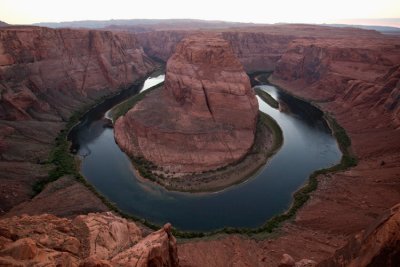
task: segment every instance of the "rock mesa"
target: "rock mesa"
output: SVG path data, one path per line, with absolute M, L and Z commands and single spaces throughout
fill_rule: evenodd
M 120 147 L 133 157 L 142 157 L 167 170 L 179 173 L 191 173 L 215 169 L 233 163 L 243 157 L 249 150 L 253 144 L 256 126 L 258 110 L 258 103 L 250 85 L 249 78 L 227 42 L 218 36 L 212 35 L 199 35 L 186 38 L 178 45 L 174 54 L 167 62 L 165 88 L 150 93 L 121 118 L 117 120 L 115 127 L 115 137 Z

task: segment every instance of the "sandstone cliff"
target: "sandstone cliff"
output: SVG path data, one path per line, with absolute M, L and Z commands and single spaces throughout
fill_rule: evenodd
M 150 93 L 115 124 L 115 137 L 122 149 L 132 156 L 137 157 L 141 156 L 168 171 L 183 173 L 192 173 L 215 169 L 235 162 L 246 154 L 253 144 L 258 111 L 258 103 L 253 92 L 250 87 L 250 82 L 240 63 L 235 57 L 227 42 L 216 36 L 204 35 L 185 38 L 178 46 L 175 53 L 168 61 L 165 85 L 164 89 Z
M 148 32 L 135 34 L 137 37 L 138 41 L 144 50 L 147 55 L 165 62 L 169 61 L 168 60 L 174 52 L 178 43 L 186 37 L 196 33 L 196 31 L 154 31 Z
M 141 229 L 134 223 L 116 216 L 109 212 L 107 213 L 94 213 L 78 216 L 73 219 L 65 219 L 46 214 L 38 216 L 28 216 L 14 217 L 0 220 L 0 266 L 144 266 L 178 266 L 176 239 L 170 234 L 171 226 L 167 225 L 163 228 L 144 237 Z
M 32 193 L 32 186 L 35 182 L 46 178 L 49 168 L 43 164 L 47 159 L 55 138 L 64 125 L 64 121 L 74 112 L 106 95 L 128 86 L 154 68 L 154 64 L 144 53 L 134 36 L 121 33 L 117 34 L 103 31 L 75 30 L 64 29 L 54 30 L 47 28 L 14 26 L 0 29 L 0 182 L 0 213 L 25 200 L 29 199 Z
M 68 116 L 72 110 L 79 108 L 80 102 L 87 103 L 119 88 L 127 86 L 153 68 L 153 64 L 143 53 L 135 38 L 131 35 L 121 34 L 116 35 L 110 32 L 63 29 L 59 30 L 31 27 L 12 27 L 0 31 L 0 40 L 1 92 L 2 96 L 0 118 L 7 120 L 25 120 L 30 119 L 45 120 L 58 119 L 51 116 L 64 117 Z

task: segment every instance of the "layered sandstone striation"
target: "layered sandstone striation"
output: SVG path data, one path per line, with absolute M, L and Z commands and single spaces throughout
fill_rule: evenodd
M 176 239 L 170 234 L 171 227 L 168 223 L 161 229 L 144 237 L 141 229 L 134 223 L 121 218 L 109 212 L 104 213 L 93 213 L 78 216 L 73 219 L 60 218 L 53 215 L 44 214 L 37 216 L 29 216 L 13 217 L 0 220 L 0 265 L 5 266 L 116 266 L 178 266 Z
M 174 52 L 177 45 L 182 39 L 195 33 L 203 32 L 220 33 L 223 39 L 228 41 L 233 50 L 235 55 L 245 68 L 246 72 L 263 71 L 274 71 L 276 65 L 293 40 L 305 38 L 315 40 L 315 38 L 334 38 L 341 39 L 356 36 L 366 38 L 376 38 L 381 36 L 378 32 L 358 29 L 354 28 L 344 28 L 310 25 L 302 25 L 289 24 L 285 25 L 268 25 L 252 27 L 246 26 L 234 28 L 207 29 L 189 28 L 185 30 L 172 30 L 167 27 L 160 29 L 147 30 L 146 32 L 136 34 L 138 41 L 149 56 L 166 62 Z
M 290 35 L 272 34 L 265 32 L 255 32 L 243 30 L 234 31 L 230 30 L 224 30 L 220 32 L 222 38 L 229 42 L 235 55 L 242 64 L 247 72 L 258 71 L 256 70 L 271 71 L 274 69 L 276 63 L 294 37 Z M 152 57 L 166 62 L 171 57 L 180 41 L 189 36 L 200 32 L 198 31 L 177 31 L 166 30 L 162 31 L 155 31 L 137 34 L 138 41 L 143 46 L 145 53 Z M 161 42 L 165 45 L 160 46 Z
M 149 94 L 115 123 L 115 137 L 121 148 L 133 157 L 142 157 L 160 167 L 171 172 L 182 173 L 193 173 L 211 170 L 228 165 L 237 161 L 247 154 L 253 144 L 254 140 L 258 111 L 258 103 L 254 94 L 250 87 L 249 79 L 240 63 L 235 57 L 227 42 L 215 35 L 199 35 L 184 39 L 178 46 L 175 53 L 169 60 L 167 65 L 165 87 L 161 90 L 155 91 Z
M 54 144 L 54 139 L 65 126 L 65 122 L 72 113 L 96 101 L 101 97 L 129 86 L 155 68 L 154 62 L 146 56 L 134 36 L 121 33 L 116 34 L 104 31 L 78 30 L 63 29 L 57 30 L 25 26 L 11 26 L 0 29 L 0 171 L 0 214 L 20 203 L 29 199 L 33 193 L 32 186 L 38 181 L 46 179 L 49 168 L 45 163 Z
M 8 27 L 0 31 L 0 71 L 2 82 L 1 87 L 2 97 L 0 113 L 0 118 L 6 120 L 42 120 L 57 121 L 58 117 L 66 118 L 83 103 L 89 103 L 103 95 L 115 91 L 119 88 L 129 86 L 132 82 L 148 73 L 155 66 L 143 53 L 134 36 L 125 34 L 115 34 L 103 31 L 75 30 L 64 29 L 56 30 L 34 27 Z

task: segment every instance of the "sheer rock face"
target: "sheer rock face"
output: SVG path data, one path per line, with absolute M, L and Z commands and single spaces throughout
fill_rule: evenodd
M 258 111 L 258 103 L 250 85 L 249 79 L 226 41 L 216 36 L 202 35 L 185 38 L 178 46 L 175 53 L 168 62 L 165 85 L 163 89 L 149 94 L 123 117 L 116 122 L 115 129 L 115 136 L 119 145 L 132 156 L 142 156 L 155 164 L 173 172 L 188 173 L 210 170 L 235 162 L 245 155 L 253 144 Z
M 2 82 L 0 88 L 2 97 L 0 101 L 0 119 L 13 120 L 29 120 L 36 119 L 43 120 L 45 115 L 52 120 L 57 120 L 54 115 L 68 116 L 68 113 L 77 108 L 80 101 L 88 103 L 94 99 L 128 85 L 154 68 L 152 61 L 145 56 L 141 47 L 133 35 L 120 33 L 116 34 L 104 31 L 80 30 L 61 29 L 57 30 L 35 27 L 8 27 L 0 30 L 0 75 Z
M 30 216 L 14 217 L 0 220 L 0 266 L 33 266 L 37 264 L 56 266 L 158 266 L 178 266 L 177 258 L 176 241 L 170 232 L 171 226 L 167 225 L 162 229 L 143 237 L 141 229 L 134 223 L 109 213 L 94 213 L 79 216 L 74 219 L 64 219 L 51 215 Z

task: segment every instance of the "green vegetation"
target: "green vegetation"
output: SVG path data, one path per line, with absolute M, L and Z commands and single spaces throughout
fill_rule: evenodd
M 66 125 L 66 128 L 59 133 L 55 140 L 55 146 L 51 152 L 48 161 L 48 163 L 53 165 L 54 167 L 49 171 L 48 178 L 40 181 L 34 184 L 33 188 L 35 195 L 41 192 L 48 183 L 52 182 L 65 175 L 70 175 L 75 176 L 79 174 L 75 161 L 74 157 L 69 151 L 70 144 L 67 140 L 67 135 L 69 131 L 73 126 L 79 122 L 79 118 L 83 115 L 83 112 L 75 112 L 70 118 Z
M 261 112 L 259 112 L 259 122 L 260 122 L 267 126 L 271 130 L 273 138 L 273 143 L 271 149 L 270 149 L 268 157 L 271 156 L 276 153 L 278 149 L 282 146 L 283 140 L 283 134 L 281 129 L 276 121 L 271 117 L 265 113 Z
M 344 129 L 340 126 L 334 118 L 326 114 L 324 116 L 325 119 L 328 123 L 333 133 L 333 134 L 337 140 L 339 147 L 342 153 L 342 156 L 340 164 L 336 165 L 329 169 L 333 172 L 343 170 L 352 167 L 356 166 L 358 162 L 357 158 L 354 156 L 351 150 L 351 140 L 348 136 Z
M 161 174 L 156 174 L 152 171 L 157 169 L 157 165 L 156 167 L 151 161 L 149 161 L 142 157 L 132 157 L 132 162 L 135 167 L 138 171 L 141 177 L 148 179 L 154 182 L 159 183 L 159 178 L 164 179 L 166 178 Z
M 125 114 L 138 102 L 144 98 L 147 94 L 156 89 L 162 86 L 163 86 L 164 82 L 162 82 L 152 87 L 137 95 L 133 96 L 121 103 L 117 105 L 112 109 L 110 113 L 112 118 L 114 122 L 121 116 Z
M 271 95 L 264 91 L 260 88 L 255 88 L 255 91 L 258 96 L 269 105 L 273 108 L 277 109 L 279 108 L 279 104 Z

